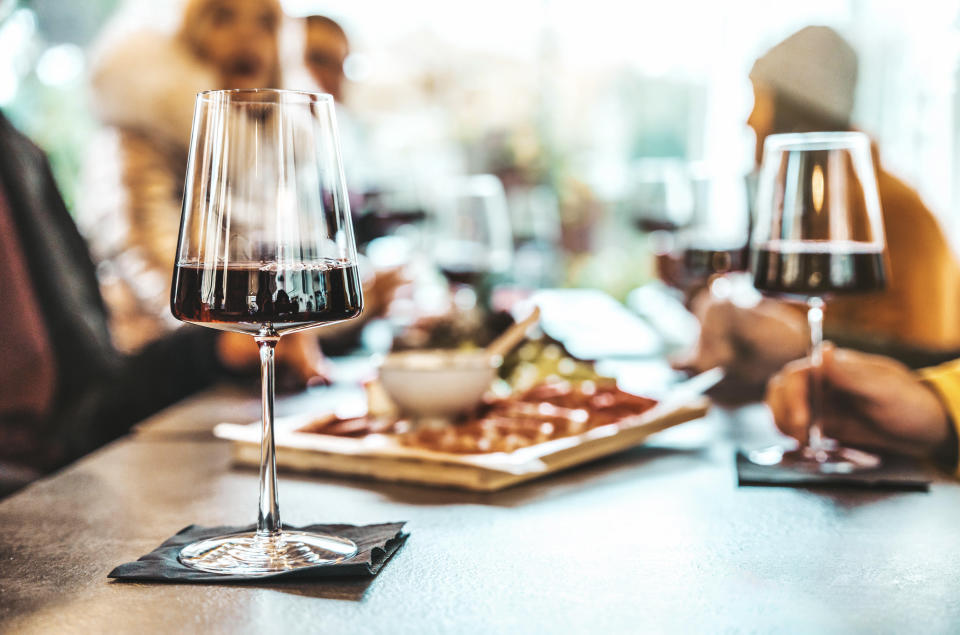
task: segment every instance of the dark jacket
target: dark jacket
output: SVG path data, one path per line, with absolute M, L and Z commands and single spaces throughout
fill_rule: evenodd
M 59 194 L 44 154 L 0 114 L 0 186 L 6 194 L 56 361 L 56 385 L 53 409 L 43 420 L 4 419 L 0 412 L 0 461 L 27 466 L 43 471 L 51 470 L 125 433 L 132 424 L 217 379 L 224 372 L 215 359 L 215 332 L 187 327 L 151 344 L 135 356 L 124 356 L 113 347 L 107 325 L 107 314 L 88 249 Z M 17 443 L 11 449 L 2 442 L 6 436 L 32 439 L 30 444 Z

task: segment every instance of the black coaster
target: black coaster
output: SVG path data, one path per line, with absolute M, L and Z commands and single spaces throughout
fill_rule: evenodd
M 405 522 L 361 526 L 338 524 L 318 524 L 301 527 L 284 527 L 289 530 L 332 534 L 353 540 L 359 546 L 357 555 L 340 563 L 307 567 L 268 575 L 227 575 L 204 572 L 184 566 L 177 559 L 181 547 L 196 541 L 228 534 L 255 530 L 255 526 L 237 527 L 201 527 L 194 525 L 188 526 L 166 541 L 156 549 L 135 561 L 119 565 L 109 573 L 108 577 L 122 580 L 194 582 L 221 582 L 289 579 L 317 579 L 351 577 L 374 577 L 405 542 L 410 534 L 402 532 Z
M 777 465 L 765 466 L 752 463 L 742 451 L 738 451 L 736 458 L 738 480 L 739 486 L 771 486 L 849 488 L 897 491 L 928 491 L 931 480 L 929 467 L 918 459 L 896 455 L 883 455 L 881 466 L 875 469 L 847 474 L 821 474 L 805 472 Z

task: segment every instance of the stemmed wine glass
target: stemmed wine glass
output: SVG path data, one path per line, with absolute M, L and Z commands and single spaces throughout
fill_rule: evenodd
M 489 284 L 492 276 L 505 273 L 509 268 L 512 260 L 512 235 L 506 197 L 500 180 L 494 175 L 485 174 L 462 177 L 452 180 L 441 194 L 434 225 L 434 262 L 453 287 L 472 290 L 472 301 L 485 305 L 488 301 Z
M 356 544 L 341 537 L 283 530 L 279 517 L 274 442 L 274 352 L 281 335 L 357 317 L 363 306 L 347 192 L 341 163 L 333 101 L 329 95 L 292 91 L 255 89 L 210 91 L 197 95 L 186 180 L 180 234 L 171 295 L 172 312 L 179 320 L 212 328 L 251 334 L 259 348 L 262 374 L 262 428 L 259 512 L 256 531 L 217 537 L 189 544 L 178 555 L 182 564 L 208 572 L 257 575 L 334 562 L 357 554 Z
M 729 282 L 723 276 L 746 271 L 748 266 L 750 224 L 746 198 L 747 189 L 742 177 L 714 174 L 698 181 L 696 201 L 693 219 L 689 225 L 674 232 L 658 231 L 652 235 L 657 274 L 664 283 L 681 291 L 689 303 L 700 289 L 721 287 L 714 282 L 722 280 L 728 288 Z
M 514 186 L 507 197 L 514 251 L 511 280 L 522 287 L 537 288 L 556 286 L 560 281 L 558 273 L 562 270 L 560 248 L 561 238 L 561 224 L 557 197 L 552 188 L 544 185 L 530 187 Z
M 763 464 L 779 464 L 817 473 L 845 473 L 878 467 L 881 459 L 873 454 L 843 446 L 824 435 L 822 426 L 823 404 L 822 368 L 823 322 L 826 298 L 834 294 L 880 291 L 885 287 L 885 241 L 876 177 L 867 135 L 855 132 L 816 132 L 773 135 L 766 138 L 757 194 L 757 221 L 752 239 L 751 269 L 755 287 L 765 294 L 805 299 L 811 339 L 810 429 L 807 445 L 789 452 L 768 449 L 750 453 L 752 461 Z

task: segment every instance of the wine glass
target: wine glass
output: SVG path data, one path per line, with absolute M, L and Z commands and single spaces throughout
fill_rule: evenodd
M 557 196 L 553 189 L 545 185 L 530 186 L 518 186 L 512 188 L 507 198 L 514 247 L 512 281 L 522 287 L 532 288 L 553 287 L 561 282 L 559 275 L 562 269 L 559 247 L 561 240 L 561 226 Z
M 751 270 L 755 287 L 767 295 L 805 299 L 811 339 L 810 427 L 808 444 L 790 452 L 772 449 L 751 452 L 750 458 L 760 464 L 780 464 L 818 473 L 845 473 L 878 467 L 880 458 L 864 451 L 844 447 L 824 435 L 822 427 L 823 400 L 822 373 L 823 320 L 826 300 L 830 295 L 878 291 L 885 287 L 885 240 L 877 185 L 868 136 L 855 132 L 813 132 L 809 133 L 770 135 L 765 142 L 757 195 L 757 221 L 752 239 Z
M 190 544 L 182 549 L 178 559 L 187 566 L 214 573 L 259 575 L 339 561 L 357 554 L 354 542 L 337 536 L 283 530 L 278 509 L 274 437 L 274 348 L 284 334 L 358 317 L 363 306 L 347 192 L 342 169 L 332 96 L 305 92 L 257 89 L 210 91 L 197 95 L 171 301 L 172 314 L 181 321 L 251 335 L 259 346 L 262 376 L 262 427 L 259 512 L 256 531 L 222 536 Z
M 689 226 L 674 232 L 658 231 L 651 234 L 658 277 L 666 284 L 681 291 L 688 303 L 698 292 L 705 288 L 727 287 L 731 284 L 726 275 L 747 271 L 748 266 L 749 242 L 749 216 L 747 206 L 747 189 L 742 177 L 726 174 L 713 174 L 697 181 L 693 220 Z
M 642 232 L 668 231 L 673 232 L 689 225 L 694 219 L 696 193 L 689 165 L 678 160 L 666 159 L 643 159 L 635 164 L 632 170 L 630 190 L 626 196 L 630 207 L 633 224 Z
M 439 207 L 436 213 L 433 256 L 436 265 L 456 291 L 472 291 L 473 293 L 460 294 L 460 298 L 467 297 L 471 302 L 457 301 L 461 308 L 471 308 L 470 303 L 488 304 L 491 278 L 496 275 L 506 273 L 512 262 L 512 235 L 506 198 L 503 186 L 497 176 L 486 174 L 468 176 L 452 180 L 441 194 Z

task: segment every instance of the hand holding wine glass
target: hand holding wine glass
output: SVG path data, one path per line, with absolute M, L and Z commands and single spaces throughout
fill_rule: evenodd
M 751 268 L 755 287 L 767 295 L 805 300 L 811 339 L 809 429 L 805 445 L 792 452 L 764 450 L 749 455 L 760 464 L 780 463 L 798 469 L 823 473 L 849 472 L 876 467 L 881 462 L 876 455 L 845 447 L 823 434 L 821 369 L 823 353 L 823 321 L 827 298 L 834 294 L 879 291 L 885 287 L 885 239 L 875 173 L 867 136 L 857 132 L 819 132 L 797 134 L 771 135 L 766 139 L 757 195 L 757 221 L 753 237 Z
M 352 541 L 335 536 L 283 530 L 279 517 L 273 423 L 276 346 L 283 335 L 358 317 L 363 306 L 347 192 L 341 165 L 332 97 L 303 92 L 254 89 L 214 91 L 198 94 L 195 112 L 171 302 L 174 317 L 186 322 L 253 337 L 259 348 L 262 376 L 263 405 L 259 513 L 256 531 L 207 539 L 182 548 L 179 558 L 185 565 L 209 572 L 256 575 L 333 562 L 354 555 L 358 549 Z
M 834 347 L 827 343 L 823 350 L 822 378 L 824 385 L 825 407 L 822 420 L 823 432 L 841 442 L 925 457 L 933 457 L 955 447 L 956 442 L 946 410 L 934 391 L 917 377 L 916 373 L 893 359 Z M 807 443 L 811 414 L 809 403 L 809 389 L 814 370 L 809 359 L 801 359 L 790 363 L 768 383 L 766 401 L 780 430 L 802 443 Z

